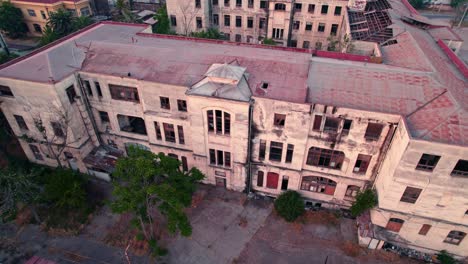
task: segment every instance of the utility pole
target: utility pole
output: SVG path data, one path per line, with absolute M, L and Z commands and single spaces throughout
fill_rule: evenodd
M 458 28 L 460 28 L 467 14 L 468 8 L 468 4 L 464 4 L 465 8 L 464 12 L 462 16 L 458 25 Z
M 5 41 L 1 32 L 0 33 L 0 48 L 1 46 L 4 50 L 7 56 L 8 55 L 9 57 L 10 53 L 9 50 Z

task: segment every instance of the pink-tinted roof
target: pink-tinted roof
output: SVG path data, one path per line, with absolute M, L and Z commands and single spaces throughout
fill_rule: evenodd
M 24 2 L 37 3 L 48 4 L 52 4 L 62 2 L 79 2 L 83 0 L 13 0 L 16 2 Z

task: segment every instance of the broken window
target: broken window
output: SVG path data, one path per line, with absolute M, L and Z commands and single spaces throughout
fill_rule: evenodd
M 306 22 L 305 29 L 307 31 L 312 31 L 312 26 L 314 25 L 310 22 Z
M 225 15 L 224 18 L 224 26 L 229 27 L 230 25 L 230 15 Z
M 259 160 L 263 160 L 265 159 L 266 145 L 266 141 L 264 140 L 260 140 L 259 149 Z
M 195 0 L 195 7 L 197 8 L 201 8 L 201 1 L 199 0 Z
M 322 46 L 322 43 L 320 42 L 316 42 L 315 45 L 315 49 L 317 50 L 321 50 Z
M 352 121 L 353 120 L 345 119 L 343 124 L 342 133 L 344 135 L 348 135 L 351 127 Z
M 308 41 L 303 41 L 303 48 L 305 49 L 309 49 L 310 45 L 310 42 Z
M 321 115 L 315 115 L 314 120 L 313 126 L 313 130 L 317 131 L 321 131 L 322 117 Z
M 202 27 L 202 18 L 200 17 L 196 17 L 196 25 L 198 29 L 201 29 Z
M 315 4 L 309 4 L 308 7 L 308 12 L 310 13 L 314 13 L 315 11 Z
M 404 220 L 397 218 L 390 218 L 386 226 L 386 229 L 390 231 L 397 232 L 397 234 L 400 230 L 404 222 Z
M 254 0 L 248 0 L 248 8 L 253 8 L 254 6 Z
M 178 110 L 183 112 L 187 112 L 187 104 L 185 100 L 177 100 Z
M 281 39 L 283 38 L 284 30 L 285 29 L 273 28 L 272 37 L 274 39 Z
M 314 192 L 321 193 L 329 195 L 334 195 L 335 190 L 337 185 L 336 182 L 330 179 L 322 177 L 310 176 L 306 176 L 302 178 L 301 186 L 301 190 L 304 190 Z
M 291 163 L 293 158 L 294 149 L 294 145 L 290 144 L 288 144 L 287 147 L 286 158 L 285 162 L 287 163 Z
M 302 3 L 295 3 L 294 7 L 294 11 L 297 12 L 301 12 L 302 7 Z
M 266 187 L 272 189 L 277 189 L 278 185 L 279 178 L 279 174 L 272 172 L 268 172 L 267 175 L 267 182 Z
M 223 159 L 224 155 L 223 151 L 219 150 L 217 150 L 217 165 L 222 166 L 223 164 Z
M 41 153 L 39 149 L 36 145 L 29 144 L 29 146 L 35 158 L 35 159 L 39 160 L 43 160 L 42 154 Z
M 226 112 L 223 112 L 224 116 L 224 133 L 225 135 L 229 135 L 230 133 L 230 122 L 231 124 L 230 114 Z
M 253 17 L 248 17 L 247 20 L 247 27 L 249 28 L 253 28 Z
M 281 186 L 281 190 L 286 190 L 288 189 L 289 177 L 287 176 L 283 176 Z
M 182 156 L 181 159 L 182 163 L 182 167 L 183 171 L 188 171 L 188 167 L 187 158 L 184 156 Z
M 345 197 L 350 198 L 355 198 L 359 191 L 360 191 L 360 187 L 359 186 L 349 185 L 347 188 L 345 195 Z
M 14 115 L 14 117 L 18 125 L 21 130 L 29 130 L 27 125 L 23 117 L 18 115 Z
M 215 26 L 219 25 L 219 15 L 217 14 L 213 14 L 213 25 L 217 25 Z
M 364 137 L 369 140 L 377 140 L 379 139 L 384 126 L 383 124 L 373 123 L 369 122 Z
M 454 168 L 451 173 L 452 176 L 468 176 L 468 161 L 466 160 L 459 160 Z
M 137 88 L 124 86 L 109 84 L 109 89 L 111 94 L 111 98 L 115 100 L 122 100 L 126 101 L 139 102 L 139 97 L 138 93 Z
M 221 134 L 222 134 L 222 114 L 223 112 L 219 110 L 215 110 L 215 121 L 216 121 L 215 123 L 216 133 Z
M 338 24 L 332 24 L 331 29 L 330 35 L 335 36 L 337 35 L 338 28 Z
M 230 152 L 226 152 L 221 150 L 217 150 L 211 149 L 209 150 L 210 158 L 210 164 L 212 165 L 216 165 L 220 166 L 229 167 L 231 166 L 231 157 Z
M 423 154 L 420 159 L 416 168 L 417 170 L 432 171 L 434 171 L 433 170 L 437 164 L 440 158 L 440 156 L 428 154 Z
M 336 16 L 340 16 L 341 14 L 342 7 L 340 6 L 336 6 L 334 11 L 334 15 Z
M 274 125 L 277 126 L 284 127 L 285 123 L 286 115 L 284 114 L 276 114 L 275 112 L 274 117 Z
M 431 225 L 427 224 L 423 224 L 421 228 L 418 233 L 420 235 L 425 235 L 423 236 L 427 235 L 427 234 L 431 227 Z
M 170 101 L 168 97 L 160 97 L 160 106 L 163 110 L 164 109 L 170 110 Z
M 265 9 L 267 8 L 267 1 L 260 1 L 260 8 Z
M 99 116 L 102 124 L 109 123 L 110 123 L 110 119 L 108 113 L 104 111 L 99 111 Z
M 171 142 L 175 143 L 176 142 L 175 137 L 175 131 L 174 126 L 173 124 L 163 123 L 163 127 L 165 136 L 165 141 Z
M 406 187 L 406 188 L 400 200 L 401 202 L 412 203 L 414 204 L 417 200 L 418 199 L 420 194 L 422 191 L 422 189 L 410 187 Z
M 216 153 L 214 149 L 210 149 L 209 152 L 210 164 L 212 165 L 216 165 L 216 156 L 215 152 Z
M 338 130 L 339 125 L 341 120 L 339 118 L 327 117 L 325 121 L 324 130 L 322 131 L 329 133 L 336 133 Z
M 73 85 L 72 85 L 67 88 L 66 89 L 66 93 L 69 100 L 70 104 L 73 104 L 75 102 L 76 92 Z
M 452 232 L 451 230 L 443 242 L 456 245 L 459 245 L 462 241 L 466 235 L 466 233 L 459 231 L 453 230 Z
M 84 80 L 83 83 L 84 86 L 88 95 L 89 96 L 93 96 L 93 94 L 91 86 L 89 81 L 88 80 Z
M 207 115 L 208 131 L 210 132 L 214 132 L 214 121 L 213 110 L 209 110 L 207 111 Z
M 281 162 L 282 158 L 283 143 L 271 141 L 270 144 L 270 148 L 269 159 L 272 161 L 277 161 Z
M 51 125 L 53 129 L 54 135 L 58 137 L 63 137 L 65 136 L 62 126 L 59 122 L 51 122 Z
M 175 15 L 171 15 L 170 17 L 171 25 L 175 27 L 176 25 L 177 27 L 177 20 Z
M 213 6 L 217 6 L 218 4 L 218 0 L 212 0 L 212 2 Z
M 120 130 L 126 132 L 139 134 L 143 135 L 147 135 L 145 123 L 143 119 L 139 117 L 130 116 L 122 115 L 117 115 L 118 122 L 119 124 Z
M 299 30 L 300 26 L 300 21 L 294 21 L 293 28 L 293 30 Z
M 226 112 L 224 112 L 220 110 L 208 110 L 207 113 L 208 131 L 211 132 L 217 131 L 215 132 L 218 134 L 230 135 L 230 124 L 231 123 L 230 114 Z M 215 118 L 217 119 L 214 119 L 213 113 L 215 113 Z
M 328 5 L 322 5 L 321 8 L 321 14 L 327 14 L 328 12 Z
M 97 91 L 98 96 L 100 97 L 104 96 L 102 94 L 102 92 L 99 82 L 94 82 L 95 86 L 95 87 Z
M 10 87 L 2 85 L 0 85 L 0 96 L 8 96 L 12 97 L 14 96 L 10 88 Z
M 307 159 L 306 164 L 316 166 L 326 167 L 332 169 L 340 169 L 344 160 L 345 156 L 343 152 L 339 151 L 319 148 L 315 147 L 311 147 L 308 152 L 308 155 Z
M 179 144 L 185 144 L 185 140 L 184 135 L 183 126 L 179 125 L 177 127 L 179 140 Z
M 240 34 L 236 34 L 235 37 L 235 41 L 237 42 L 241 42 L 242 40 L 242 36 Z
M 259 187 L 263 187 L 264 176 L 264 172 L 262 171 L 258 171 L 257 174 L 257 186 Z
M 162 140 L 162 135 L 159 123 L 155 121 L 154 123 L 156 134 L 157 141 L 158 140 Z
M 325 23 L 319 23 L 318 28 L 318 32 L 325 32 Z
M 278 10 L 283 11 L 286 9 L 286 5 L 281 3 L 276 3 L 274 7 L 274 10 Z
M 240 16 L 236 16 L 236 27 L 242 27 L 242 17 Z
M 242 7 L 242 0 L 236 0 L 236 7 Z
M 249 43 L 253 43 L 253 37 L 249 35 L 248 35 L 246 39 L 246 42 Z
M 230 5 L 230 0 L 224 0 L 224 5 L 225 7 L 229 7 Z
M 356 161 L 353 171 L 355 173 L 366 173 L 367 170 L 371 160 L 372 156 L 369 155 L 359 154 Z
M 266 24 L 266 19 L 264 18 L 260 18 L 259 21 L 259 29 L 264 29 Z

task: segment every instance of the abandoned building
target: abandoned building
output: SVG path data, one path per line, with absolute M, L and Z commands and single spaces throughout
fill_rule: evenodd
M 124 155 L 128 146 L 136 146 L 157 153 L 164 153 L 181 161 L 181 170 L 197 167 L 206 175 L 204 182 L 239 191 L 253 192 L 273 197 L 285 190 L 297 190 L 311 207 L 348 208 L 361 189 L 376 188 L 379 205 L 359 220 L 360 243 L 375 249 L 388 242 L 429 252 L 445 250 L 460 257 L 467 256 L 468 248 L 468 121 L 467 68 L 454 53 L 462 40 L 448 28 L 433 25 L 422 17 L 403 0 L 370 2 L 352 10 L 342 8 L 343 15 L 361 21 L 360 29 L 350 27 L 348 31 L 361 55 L 280 47 L 266 47 L 262 45 L 151 34 L 146 25 L 103 22 L 93 25 L 32 53 L 0 66 L 0 106 L 27 156 L 33 162 L 51 166 L 64 165 L 109 181 L 116 159 Z M 384 18 L 379 23 L 372 14 Z

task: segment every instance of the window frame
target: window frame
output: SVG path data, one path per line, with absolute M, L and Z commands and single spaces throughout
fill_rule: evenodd
M 282 142 L 270 141 L 269 156 L 269 160 L 272 161 L 277 162 L 281 162 L 282 160 L 283 145 L 285 145 Z
M 168 97 L 160 96 L 160 108 L 162 109 L 169 110 L 171 109 L 170 102 L 170 98 Z
M 186 100 L 178 99 L 177 98 L 178 111 L 183 112 L 187 112 L 187 104 Z
M 364 133 L 364 138 L 367 140 L 374 141 L 378 141 L 380 138 L 382 134 L 384 126 L 384 124 L 372 122 L 369 122 L 366 128 L 365 135 Z
M 446 243 L 454 245 L 459 245 L 463 240 L 466 236 L 466 233 L 461 231 L 455 230 L 451 230 L 447 235 L 443 242 Z
M 162 124 L 164 133 L 164 138 L 166 142 L 176 143 L 176 135 L 175 128 L 173 124 L 163 122 Z
M 303 176 L 301 180 L 300 190 L 302 190 L 316 193 L 320 193 L 333 196 L 336 190 L 337 184 L 337 182 L 331 179 L 326 177 L 312 176 Z
M 0 85 L 0 96 L 5 97 L 12 97 L 13 99 L 14 95 L 10 87 L 5 85 Z
M 423 190 L 423 189 L 407 186 L 400 199 L 400 202 L 415 204 L 419 198 Z
M 310 166 L 324 167 L 324 168 L 340 170 L 346 157 L 344 152 L 336 150 L 327 149 L 315 147 L 311 146 L 309 149 L 307 155 L 306 164 Z M 332 162 L 335 162 L 335 164 L 331 165 Z
M 17 124 L 20 129 L 20 130 L 25 131 L 29 131 L 29 129 L 26 122 L 23 117 L 24 116 L 18 115 L 14 115 L 15 120 Z
M 329 5 L 321 5 L 321 14 L 324 15 L 328 14 Z
M 123 85 L 108 84 L 110 95 L 111 93 L 111 97 L 113 100 L 126 101 L 136 103 L 140 103 L 139 95 L 138 90 L 136 87 L 123 86 Z
M 76 91 L 74 87 L 74 85 L 70 85 L 72 86 L 67 87 L 65 90 L 67 96 L 69 100 L 70 104 L 72 104 L 76 102 L 75 98 L 77 97 Z
M 468 160 L 459 159 L 455 166 L 451 172 L 451 176 L 468 176 Z M 457 168 L 457 167 L 459 167 L 458 171 Z M 464 169 L 465 167 L 466 169 L 466 170 Z
M 440 160 L 441 156 L 431 154 L 423 153 L 421 156 L 415 169 L 417 170 L 429 172 L 432 172 L 435 168 Z

